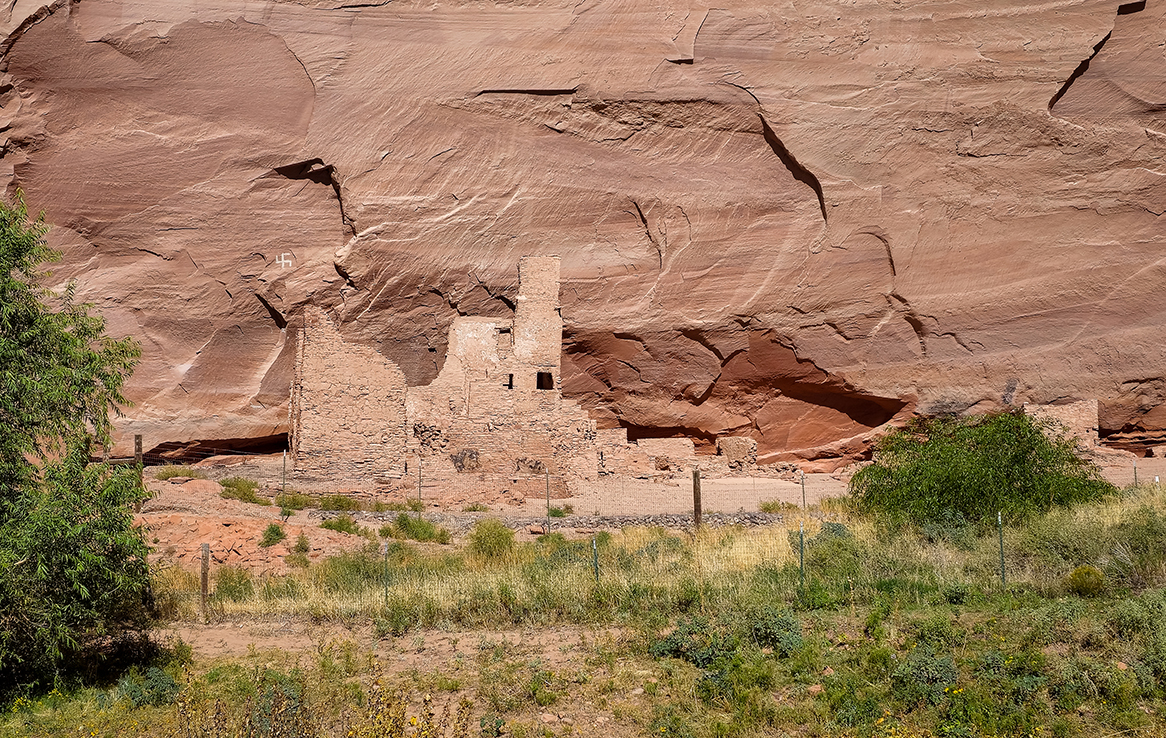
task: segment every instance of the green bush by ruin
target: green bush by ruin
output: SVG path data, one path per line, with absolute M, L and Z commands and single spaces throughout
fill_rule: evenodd
M 947 417 L 914 419 L 907 427 L 889 433 L 876 442 L 874 463 L 854 474 L 849 487 L 861 510 L 898 516 L 918 525 L 954 529 L 966 524 L 984 526 L 1000 512 L 1008 521 L 1019 521 L 1056 508 L 1094 501 L 1116 492 L 1116 488 L 1102 478 L 1098 466 L 1078 455 L 1075 440 L 1055 431 L 1051 426 L 1017 411 L 965 418 Z

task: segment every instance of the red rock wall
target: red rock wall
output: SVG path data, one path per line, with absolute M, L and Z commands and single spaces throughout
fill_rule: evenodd
M 448 328 L 459 315 L 513 318 L 516 261 L 523 254 L 562 254 L 563 392 L 633 438 L 686 434 L 705 446 L 724 433 L 753 436 L 762 460 L 820 458 L 860 448 L 866 432 L 904 411 L 987 410 L 1009 404 L 1098 399 L 1101 431 L 1166 428 L 1162 224 L 1166 122 L 1162 108 L 1164 5 L 1087 0 L 1040 4 L 1008 0 L 731 2 L 714 9 L 668 0 L 541 1 L 515 5 L 398 2 L 347 7 L 337 1 L 61 2 L 42 14 L 23 1 L 7 11 L 0 107 L 4 141 L 0 173 L 56 226 L 51 240 L 65 254 L 54 279 L 77 279 L 79 292 L 107 317 L 113 333 L 139 336 L 145 356 L 128 389 L 136 404 L 120 427 L 147 441 L 257 437 L 285 431 L 295 329 L 308 304 L 331 309 L 345 339 L 373 347 L 400 366 L 410 386 L 429 383 L 444 365 Z

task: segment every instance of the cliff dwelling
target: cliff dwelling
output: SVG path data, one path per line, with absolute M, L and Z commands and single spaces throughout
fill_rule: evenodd
M 624 428 L 600 429 L 579 404 L 562 396 L 560 363 L 563 323 L 559 310 L 559 258 L 527 256 L 519 261 L 520 284 L 512 319 L 460 316 L 451 325 L 446 361 L 438 376 L 428 385 L 407 387 L 405 376 L 395 364 L 370 347 L 345 341 L 327 316 L 317 308 L 308 308 L 298 346 L 290 406 L 292 476 L 299 485 L 337 484 L 369 489 L 411 484 L 420 464 L 425 479 L 468 489 L 497 488 L 541 490 L 549 478 L 553 495 L 569 495 L 575 483 L 611 474 L 642 476 L 658 471 L 680 471 L 697 462 L 691 438 L 649 439 L 629 444 Z M 724 474 L 756 466 L 756 441 L 745 437 L 720 438 L 716 460 L 704 456 L 701 464 L 722 466 Z

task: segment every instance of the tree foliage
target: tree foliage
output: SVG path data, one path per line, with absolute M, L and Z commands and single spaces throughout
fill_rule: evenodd
M 85 647 L 140 622 L 142 597 L 148 586 L 145 542 L 133 523 L 131 505 L 143 498 L 134 469 L 89 464 L 90 442 L 109 442 L 110 413 L 126 402 L 120 391 L 140 352 L 133 339 L 114 340 L 105 335 L 105 321 L 88 313 L 89 306 L 75 302 L 71 285 L 56 293 L 45 287 L 41 264 L 59 258 L 45 243 L 47 228 L 42 219 L 31 221 L 19 196 L 12 206 L 0 202 L 0 692 L 48 685 L 59 677 L 62 664 Z
M 850 491 L 863 509 L 899 514 L 918 524 L 959 520 L 977 524 L 994 519 L 999 510 L 1008 520 L 1016 520 L 1057 507 L 1095 500 L 1117 490 L 1103 479 L 1097 466 L 1078 455 L 1075 441 L 1050 421 L 1038 421 L 1018 411 L 964 418 L 946 417 L 914 419 L 907 427 L 886 434 L 876 443 L 874 463 L 857 472 L 850 481 Z

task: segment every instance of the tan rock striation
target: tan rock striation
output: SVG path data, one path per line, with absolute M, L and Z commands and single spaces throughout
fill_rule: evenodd
M 750 435 L 761 461 L 856 454 L 870 431 L 899 414 L 1097 399 L 1101 433 L 1166 430 L 1162 282 L 1166 128 L 1161 47 L 1166 5 L 1092 0 L 1034 3 L 1005 0 L 730 2 L 715 8 L 680 0 L 347 3 L 340 0 L 112 0 L 42 4 L 19 1 L 6 12 L 0 109 L 4 140 L 0 172 L 56 225 L 51 240 L 65 255 L 55 275 L 95 302 L 115 333 L 139 336 L 146 355 L 128 390 L 136 403 L 121 428 L 146 434 L 147 447 L 166 441 L 268 437 L 285 431 L 296 334 L 307 305 L 329 310 L 346 340 L 371 347 L 400 367 L 409 386 L 429 384 L 444 366 L 449 328 L 460 315 L 513 318 L 516 261 L 523 254 L 562 254 L 562 390 L 607 426 L 624 425 L 631 439 L 684 435 L 710 449 L 716 436 Z

